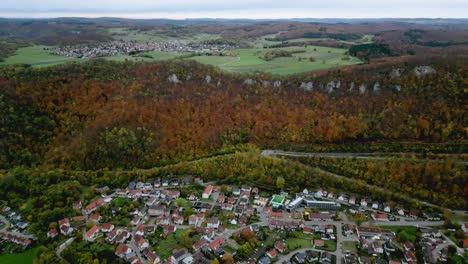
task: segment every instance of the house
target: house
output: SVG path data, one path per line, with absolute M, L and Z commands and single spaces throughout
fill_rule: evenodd
M 312 234 L 313 232 L 312 228 L 311 227 L 307 227 L 307 226 L 303 228 L 303 233 L 306 234 Z
M 154 187 L 157 188 L 161 187 L 161 183 L 160 179 L 155 179 L 155 180 L 153 184 Z
M 314 221 L 328 221 L 332 220 L 332 219 L 336 214 L 333 212 L 319 212 L 317 213 L 313 213 L 309 214 L 309 220 Z
M 232 191 L 233 195 L 238 196 L 241 194 L 241 190 L 238 188 L 234 188 Z
M 467 233 L 468 233 L 468 223 L 463 223 L 461 227 L 464 232 Z
M 239 204 L 240 205 L 247 205 L 249 200 L 247 200 L 249 199 L 244 197 L 240 199 Z
M 54 238 L 58 236 L 58 231 L 56 229 L 52 229 L 48 231 L 47 234 L 47 238 Z
M 168 187 L 169 185 L 169 180 L 167 179 L 163 179 L 162 182 L 162 186 L 164 187 Z
M 165 226 L 161 226 L 163 227 L 163 231 L 166 236 L 173 233 L 177 230 L 177 227 L 173 225 L 163 225 Z
M 375 201 L 374 203 L 373 201 L 372 208 L 372 209 L 377 210 L 379 209 L 379 203 Z
M 361 199 L 360 204 L 361 207 L 367 207 L 368 203 L 367 203 L 366 199 L 362 198 L 364 199 Z
M 298 253 L 294 255 L 294 260 L 298 263 L 305 263 L 306 259 L 306 255 L 303 253 Z
M 192 247 L 195 251 L 199 250 L 204 247 L 208 243 L 206 239 L 202 237 L 199 241 L 193 244 Z
M 180 216 L 176 217 L 174 217 L 173 220 L 174 224 L 182 225 L 184 222 L 184 217 Z
M 72 221 L 76 223 L 79 222 L 83 222 L 85 221 L 85 217 L 82 215 L 78 216 L 72 217 Z
M 135 215 L 130 223 L 130 224 L 135 226 L 139 224 L 141 220 L 141 218 L 136 215 Z
M 100 222 L 102 218 L 99 213 L 95 213 L 97 214 L 91 214 L 88 219 L 93 222 L 96 223 Z
M 405 215 L 405 211 L 403 209 L 399 208 L 397 211 L 397 214 L 401 216 L 404 216 Z
M 388 216 L 387 214 L 383 213 L 373 213 L 372 215 L 372 219 L 376 221 L 389 221 Z
M 409 251 L 405 252 L 404 253 L 404 257 L 407 263 L 408 262 L 416 262 L 417 260 L 416 255 L 413 253 L 415 252 Z
M 344 258 L 344 263 L 347 264 L 358 264 L 358 260 L 356 256 L 353 254 L 346 254 Z
M 223 204 L 221 209 L 227 211 L 232 211 L 234 207 L 234 205 L 230 203 L 225 203 Z
M 115 254 L 116 255 L 121 258 L 122 258 L 126 257 L 124 256 L 131 253 L 133 251 L 125 244 L 119 244 L 116 249 Z
M 165 211 L 166 207 L 162 205 L 151 205 L 153 206 L 149 206 L 148 211 L 149 215 L 155 217 L 161 216 L 165 214 Z
M 313 245 L 316 247 L 324 247 L 325 245 L 325 241 L 320 239 L 314 239 Z
M 350 204 L 355 205 L 356 203 L 356 199 L 353 195 L 351 198 L 350 196 L 349 202 Z
M 85 210 L 87 214 L 89 214 L 96 210 L 97 208 L 105 203 L 104 201 L 105 200 L 101 198 L 91 203 L 87 206 L 86 206 Z
M 272 218 L 283 218 L 283 212 L 272 212 L 274 211 L 270 212 L 269 217 Z
M 144 249 L 149 247 L 149 243 L 141 236 L 139 235 L 135 235 L 134 237 L 134 241 L 137 246 L 140 250 L 141 251 L 145 250 Z
M 359 259 L 359 263 L 362 264 L 372 264 L 370 257 L 366 256 L 360 256 Z
M 136 231 L 135 230 L 135 235 L 145 236 L 144 235 L 145 233 L 145 229 L 143 224 L 139 224 L 141 225 L 138 225 Z
M 441 218 L 440 214 L 432 212 L 428 212 L 427 214 L 426 212 L 423 214 L 426 219 L 430 221 L 440 221 L 441 219 Z
M 197 225 L 199 219 L 198 219 L 197 215 L 193 215 L 195 214 L 189 216 L 189 225 Z
M 207 224 L 207 228 L 212 228 L 217 229 L 219 227 L 220 223 L 219 219 L 216 217 L 212 217 L 208 220 Z
M 145 248 L 142 253 L 144 253 L 143 254 L 149 262 L 151 264 L 155 264 L 160 263 L 160 259 L 158 255 L 153 251 L 149 248 Z
M 391 212 L 391 209 L 389 205 L 385 205 L 384 208 L 384 212 L 389 213 Z
M 113 244 L 114 243 L 117 236 L 117 230 L 114 230 L 110 232 L 106 237 L 105 241 L 109 243 L 109 244 Z
M 307 261 L 310 262 L 314 262 L 318 261 L 320 257 L 320 253 L 316 251 L 310 250 L 306 250 L 305 252 Z
M 98 236 L 99 235 L 100 227 L 96 225 L 95 225 L 89 229 L 86 233 L 86 240 L 90 242 L 93 242 Z
M 276 250 L 274 249 L 270 249 L 272 250 L 268 251 L 267 256 L 272 259 L 276 258 L 278 254 Z
M 225 199 L 225 196 L 221 194 L 221 195 L 218 196 L 217 201 L 219 203 L 224 203 Z
M 168 218 L 164 216 L 160 216 L 156 218 L 156 222 L 160 225 L 169 225 L 170 223 L 170 222 L 169 218 Z
M 115 227 L 114 226 L 113 224 L 108 223 L 104 223 L 101 227 L 101 231 L 103 232 L 107 232 L 105 233 L 113 231 Z
M 179 249 L 174 249 L 170 258 L 171 263 L 181 263 L 185 258 L 189 256 L 189 254 L 187 250 L 186 249 L 182 249 L 178 250 Z
M 212 185 L 208 185 L 208 187 L 207 185 L 202 195 L 203 200 L 204 199 L 208 199 L 212 193 L 213 189 L 213 186 Z
M 115 239 L 115 242 L 118 243 L 123 243 L 130 237 L 130 233 L 128 231 L 124 230 L 119 230 L 118 232 L 117 230 L 117 235 Z
M 82 207 L 82 202 L 80 201 L 74 201 L 72 205 L 73 209 L 78 210 L 80 210 Z
M 404 250 L 407 251 L 413 251 L 415 248 L 413 244 L 410 242 L 408 241 L 404 243 Z
M 208 244 L 208 247 L 212 250 L 210 251 L 215 251 L 223 245 L 224 245 L 225 241 L 224 238 L 220 237 L 216 239 L 212 242 Z
M 266 257 L 268 256 L 263 256 L 265 257 L 260 258 L 257 263 L 260 264 L 269 264 L 271 263 L 270 258 Z
M 344 226 L 343 224 L 343 233 L 346 235 L 344 236 L 349 236 L 353 235 L 354 231 L 354 226 L 349 224 L 345 224 Z
M 251 192 L 252 188 L 252 187 L 247 185 L 243 185 L 242 187 L 241 185 L 241 189 L 242 191 Z
M 232 197 L 228 197 L 227 200 L 228 203 L 231 204 L 235 204 L 237 200 L 236 198 Z
M 282 253 L 286 250 L 287 246 L 285 242 L 281 241 L 277 241 L 276 243 L 275 241 L 275 247 L 274 245 L 275 249 L 276 249 L 281 253 Z
M 60 233 L 62 233 L 64 235 L 68 235 L 72 233 L 73 231 L 73 229 L 70 224 L 70 220 L 68 218 L 64 218 L 64 219 L 58 221 L 59 225 Z

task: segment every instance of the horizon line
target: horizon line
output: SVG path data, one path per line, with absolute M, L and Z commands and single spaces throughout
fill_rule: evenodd
M 400 19 L 413 19 L 411 20 L 422 19 L 435 20 L 439 19 L 450 20 L 468 20 L 468 17 L 325 17 L 321 18 L 317 17 L 294 17 L 286 18 L 282 17 L 274 18 L 255 18 L 241 17 L 237 18 L 219 17 L 192 17 L 180 18 L 158 17 L 138 17 L 110 16 L 46 16 L 42 17 L 20 16 L 0 16 L 0 19 L 32 19 L 36 20 L 53 19 L 62 19 L 66 18 L 83 19 L 111 19 L 109 18 L 117 19 L 140 20 L 156 19 L 167 20 L 173 20 L 177 21 L 184 20 L 286 20 L 305 19 L 328 20 L 332 19 L 353 20 L 374 20 L 393 19 L 391 20 Z

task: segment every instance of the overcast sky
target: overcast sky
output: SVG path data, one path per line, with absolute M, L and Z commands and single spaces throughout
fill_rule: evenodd
M 64 17 L 68 16 L 91 17 L 101 17 L 106 16 L 136 18 L 171 18 L 175 19 L 192 18 L 391 18 L 468 18 L 468 0 L 230 0 L 226 1 L 222 0 L 0 0 L 0 17 Z

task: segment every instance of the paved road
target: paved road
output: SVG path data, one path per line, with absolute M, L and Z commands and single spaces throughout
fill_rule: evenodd
M 349 158 L 369 160 L 386 160 L 390 159 L 397 160 L 407 160 L 407 158 L 400 157 L 400 153 L 386 153 L 385 152 L 386 156 L 374 153 L 361 153 L 339 152 L 299 152 L 276 150 L 263 150 L 262 153 L 263 156 L 268 156 L 277 155 L 281 156 L 302 157 L 312 157 L 335 158 Z M 440 159 L 434 159 L 414 158 L 415 161 L 424 162 L 428 161 L 433 162 L 438 162 L 443 163 L 444 161 Z M 468 165 L 468 162 L 453 159 L 452 162 L 461 164 Z
M 10 223 L 4 216 L 0 215 L 0 221 L 4 223 L 4 225 L 0 230 L 1 231 L 5 231 L 10 225 Z
M 290 152 L 278 150 L 263 150 L 261 154 L 263 156 L 273 158 L 277 158 L 276 156 L 306 157 L 315 156 L 320 157 L 324 157 L 328 155 L 332 155 L 332 153 L 316 153 L 296 152 Z M 448 208 L 443 207 L 436 205 L 417 199 L 410 197 L 399 192 L 398 195 L 401 199 L 409 200 L 407 201 L 417 202 L 426 206 L 448 211 L 460 215 L 466 215 L 466 212 L 461 210 L 455 210 Z M 319 168 L 310 166 L 304 164 L 304 166 L 310 167 L 318 173 L 324 174 L 331 177 L 334 177 L 341 180 L 351 182 L 355 182 L 355 179 L 349 178 L 344 176 L 329 172 Z M 367 188 L 371 188 L 380 192 L 394 195 L 395 192 L 373 185 L 368 184 L 364 184 Z M 361 155 L 364 153 L 333 153 L 333 155 L 337 156 L 344 155 L 340 157 L 343 157 L 346 155 Z M 379 158 L 374 156 L 371 158 Z
M 286 255 L 282 255 L 281 258 L 280 256 L 276 262 L 277 263 L 291 263 L 290 259 L 291 259 L 292 256 L 298 253 L 305 253 L 305 251 L 310 250 L 316 251 L 321 253 L 322 252 L 328 252 L 335 256 L 337 255 L 332 252 L 316 249 L 311 248 L 307 248 L 305 249 L 299 249 L 291 252 Z M 337 263 L 341 263 L 339 260 L 338 256 L 337 259 Z
M 75 240 L 74 236 L 73 238 L 70 238 L 63 243 L 57 247 L 56 252 L 56 256 L 60 259 L 66 263 L 68 263 L 61 255 L 61 253 Z

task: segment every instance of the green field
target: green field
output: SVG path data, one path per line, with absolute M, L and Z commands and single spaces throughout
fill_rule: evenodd
M 299 53 L 294 53 L 292 57 L 286 57 L 276 58 L 271 61 L 266 61 L 259 58 L 262 54 L 272 49 L 264 49 L 260 48 L 254 49 L 238 49 L 230 52 L 235 56 L 198 56 L 190 58 L 201 63 L 214 65 L 219 67 L 224 70 L 232 72 L 241 72 L 266 71 L 275 74 L 285 75 L 315 70 L 355 64 L 361 63 L 360 60 L 354 57 L 349 57 L 349 60 L 343 60 L 346 50 L 344 49 L 332 48 L 317 46 L 307 46 L 307 48 L 303 47 L 286 47 L 280 49 L 290 51 L 302 50 L 305 52 Z M 314 61 L 309 61 L 309 57 L 313 57 Z
M 144 31 L 134 30 L 126 28 L 110 28 L 109 32 L 115 40 L 130 41 L 144 42 L 157 41 L 173 41 L 177 40 L 194 41 L 202 41 L 214 39 L 218 39 L 220 35 L 202 33 L 184 34 L 173 35 L 170 33 L 158 30 L 152 30 Z
M 44 50 L 44 48 L 52 48 L 47 46 L 41 46 L 37 45 L 37 46 L 22 48 L 18 49 L 15 55 L 10 57 L 6 58 L 4 62 L 0 62 L 0 65 L 21 64 L 29 64 L 33 66 L 39 67 L 48 66 L 69 62 L 76 61 L 84 61 L 89 59 L 82 60 L 76 58 L 72 58 L 57 56 L 50 54 L 48 50 Z M 119 61 L 144 61 L 148 62 L 155 61 L 160 61 L 173 59 L 186 54 L 187 53 L 165 52 L 154 51 L 152 52 L 143 53 L 140 55 L 148 55 L 153 58 L 141 57 L 135 57 L 123 55 L 108 57 L 104 57 L 105 59 Z
M 36 46 L 22 48 L 18 49 L 15 55 L 10 57 L 6 58 L 4 62 L 0 62 L 0 65 L 15 64 L 30 64 L 34 66 L 48 66 L 52 65 L 59 64 L 71 61 L 76 60 L 76 59 L 66 57 L 51 55 L 49 51 L 43 49 L 49 46 L 34 45 Z
M 357 254 L 357 248 L 358 242 L 354 241 L 343 241 L 342 244 L 342 253 L 344 254 L 348 250 L 351 252 L 349 253 Z
M 263 44 L 276 44 L 281 42 L 275 41 L 268 41 L 264 39 L 274 37 L 274 35 L 268 35 L 261 38 L 251 41 L 250 44 L 254 48 L 245 48 L 233 50 L 229 52 L 229 56 L 207 56 L 209 55 L 196 56 L 189 58 L 197 61 L 203 64 L 208 64 L 220 67 L 222 70 L 241 73 L 259 71 L 265 71 L 274 74 L 285 75 L 355 64 L 362 63 L 359 59 L 345 55 L 346 49 L 333 48 L 309 45 L 306 47 L 289 47 L 279 48 L 279 50 L 294 51 L 303 51 L 299 53 L 293 53 L 291 57 L 281 57 L 268 61 L 259 58 L 267 52 L 274 49 L 264 49 Z M 79 59 L 51 55 L 46 46 L 35 45 L 35 46 L 18 49 L 15 55 L 7 58 L 0 65 L 17 64 L 29 64 L 33 66 L 48 66 L 73 61 L 83 61 Z M 200 33 L 189 35 L 183 35 L 179 37 L 171 36 L 168 32 L 152 31 L 141 31 L 131 30 L 124 28 L 114 28 L 109 30 L 115 39 L 121 39 L 125 41 L 159 41 L 182 40 L 192 41 L 196 42 L 211 39 L 219 38 L 219 36 Z M 139 56 L 131 56 L 123 55 L 108 57 L 104 59 L 119 61 L 131 61 L 150 62 L 174 59 L 187 54 L 188 53 L 166 52 L 155 52 L 144 53 Z M 362 41 L 372 41 L 372 36 L 364 36 Z M 292 40 L 289 42 L 314 40 L 301 38 Z M 144 57 L 145 54 L 152 57 Z M 313 61 L 309 60 L 313 57 Z
M 35 248 L 29 249 L 23 253 L 7 254 L 0 255 L 0 263 L 5 264 L 29 264 L 33 263 L 33 259 L 34 259 L 37 253 L 39 248 L 37 247 Z

